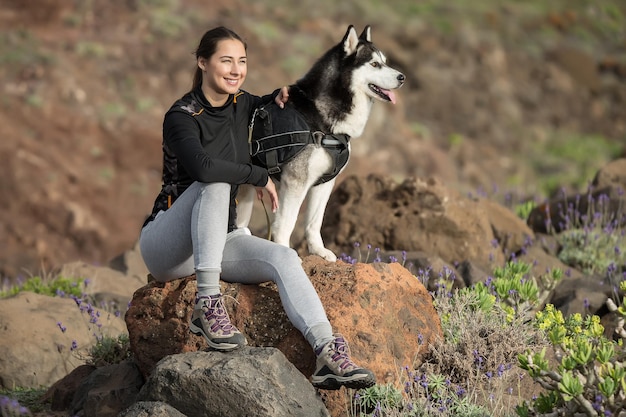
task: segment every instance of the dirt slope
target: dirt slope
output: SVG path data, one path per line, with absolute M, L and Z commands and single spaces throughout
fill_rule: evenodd
M 366 23 L 366 2 L 335 9 L 327 16 L 319 10 L 307 19 L 297 13 L 307 2 L 295 2 L 292 7 L 240 0 L 234 2 L 187 0 L 131 0 L 116 2 L 69 2 L 61 0 L 6 0 L 0 12 L 0 194 L 3 200 L 0 212 L 0 278 L 14 278 L 77 259 L 102 264 L 133 245 L 160 183 L 160 131 L 163 114 L 172 102 L 189 88 L 194 62 L 192 52 L 203 31 L 220 23 L 232 27 L 249 40 L 250 71 L 245 88 L 259 95 L 294 80 L 325 50 L 341 38 L 349 22 L 359 27 L 372 22 L 374 41 L 387 52 L 390 62 L 408 74 L 397 107 L 376 105 L 366 134 L 360 141 L 346 175 L 376 171 L 399 177 L 435 175 L 468 188 L 488 187 L 518 175 L 528 184 L 540 174 L 517 156 L 531 142 L 544 140 L 552 129 L 562 127 L 584 134 L 599 134 L 618 145 L 626 142 L 626 102 L 624 42 L 610 43 L 592 53 L 585 47 L 563 48 L 563 43 L 527 44 L 503 37 L 494 39 L 492 35 L 509 24 L 499 20 L 516 10 L 499 8 L 484 14 L 492 24 L 488 36 L 475 26 L 460 25 L 447 34 L 424 25 L 394 25 L 394 20 L 384 15 Z M 533 22 L 568 34 L 562 18 L 551 21 L 547 13 Z

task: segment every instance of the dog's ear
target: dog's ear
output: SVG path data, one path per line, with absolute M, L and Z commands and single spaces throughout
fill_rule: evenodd
M 357 33 L 353 25 L 350 25 L 342 41 L 344 50 L 347 55 L 351 55 L 356 51 L 359 40 Z
M 359 37 L 360 40 L 366 41 L 371 43 L 371 26 L 369 25 L 367 25 Z

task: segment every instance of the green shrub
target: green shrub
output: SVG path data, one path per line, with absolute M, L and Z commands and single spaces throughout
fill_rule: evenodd
M 100 367 L 119 363 L 131 357 L 129 336 L 125 334 L 120 334 L 117 338 L 108 336 L 102 336 L 98 337 L 96 343 L 90 348 L 87 363 Z
M 522 417 L 536 415 L 535 413 L 552 413 L 556 415 L 616 416 L 626 408 L 626 357 L 622 340 L 616 341 L 608 339 L 604 336 L 604 328 L 600 323 L 600 318 L 594 315 L 583 318 L 579 313 L 566 317 L 552 305 L 548 305 L 544 310 L 537 313 L 534 323 L 536 327 L 545 333 L 552 345 L 558 364 L 556 365 L 546 359 L 546 349 L 539 352 L 527 352 L 519 356 L 519 366 L 524 370 L 548 392 L 531 401 L 524 401 L 517 409 L 517 414 Z M 622 301 L 622 307 L 611 309 L 623 318 L 626 313 L 626 301 Z M 623 319 L 620 326 L 623 338 Z M 621 288 L 625 290 L 626 286 L 623 282 Z
M 513 415 L 517 403 L 512 402 L 512 394 L 519 385 L 521 370 L 517 369 L 518 356 L 529 349 L 538 350 L 548 345 L 547 338 L 528 320 L 529 312 L 538 310 L 548 288 L 560 279 L 560 270 L 537 277 L 532 276 L 530 265 L 522 262 L 510 262 L 504 268 L 495 269 L 493 280 L 455 291 L 448 285 L 454 280 L 451 271 L 444 272 L 439 277 L 434 303 L 441 320 L 444 338 L 431 344 L 423 361 L 416 370 L 406 366 L 398 384 L 404 387 L 402 401 L 397 403 L 393 389 L 376 386 L 367 391 L 359 391 L 356 403 L 362 406 L 361 411 L 373 416 L 478 417 Z
M 0 291 L 0 298 L 5 298 L 13 296 L 23 291 L 27 291 L 49 296 L 74 296 L 78 297 L 82 296 L 85 284 L 85 279 L 73 279 L 61 277 L 57 277 L 52 279 L 44 279 L 38 276 L 28 278 L 25 282 L 12 286 L 7 289 Z

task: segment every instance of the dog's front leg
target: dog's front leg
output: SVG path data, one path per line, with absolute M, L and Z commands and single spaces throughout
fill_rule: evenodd
M 239 228 L 248 227 L 252 214 L 254 202 L 256 194 L 255 188 L 251 185 L 243 184 L 239 186 L 239 190 L 237 196 L 237 211 L 236 209 L 237 217 L 237 227 Z
M 325 183 L 312 187 L 309 191 L 307 200 L 308 202 L 305 219 L 306 219 L 305 237 L 308 245 L 309 253 L 317 255 L 331 262 L 335 262 L 337 258 L 335 254 L 324 246 L 323 240 L 321 236 L 321 229 L 327 204 L 335 183 L 335 178 Z
M 290 238 L 295 227 L 300 208 L 304 200 L 309 184 L 303 183 L 297 179 L 291 177 L 289 172 L 283 172 L 278 193 L 279 197 L 279 207 L 275 214 L 271 232 L 273 241 L 285 246 L 290 247 Z

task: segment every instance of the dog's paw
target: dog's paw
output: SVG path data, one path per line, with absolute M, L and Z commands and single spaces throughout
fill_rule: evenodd
M 330 262 L 336 262 L 337 260 L 337 256 L 331 251 L 323 247 L 319 248 L 313 248 L 309 250 L 310 254 L 317 255 Z

